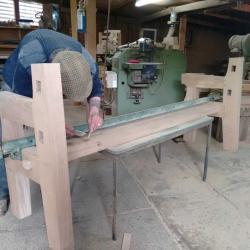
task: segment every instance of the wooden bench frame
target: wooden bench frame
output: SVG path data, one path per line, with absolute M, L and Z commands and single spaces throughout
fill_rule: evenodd
M 223 142 L 223 148 L 228 151 L 235 152 L 238 150 L 239 144 L 240 116 L 241 105 L 246 106 L 250 104 L 250 99 L 246 96 L 242 96 L 242 92 L 250 92 L 250 84 L 243 81 L 244 63 L 244 57 L 239 57 L 237 58 L 229 58 L 229 63 L 226 76 L 218 76 L 201 74 L 193 73 L 188 73 L 182 74 L 182 84 L 186 86 L 186 95 L 185 100 L 191 100 L 199 98 L 200 93 L 209 90 L 223 90 L 223 113 L 218 116 L 222 118 Z M 194 142 L 196 137 L 196 131 L 194 131 L 189 133 L 184 136 L 185 141 L 190 142 Z
M 207 115 L 222 117 L 224 125 L 224 148 L 230 151 L 236 151 L 238 147 L 239 124 L 241 93 L 244 58 L 231 58 L 229 65 L 229 70 L 225 79 L 223 103 L 215 102 L 210 102 L 199 106 L 165 114 L 101 130 L 94 133 L 90 140 L 85 141 L 81 138 L 66 140 L 65 131 L 65 121 L 61 81 L 60 64 L 36 64 L 32 66 L 33 99 L 25 97 L 12 93 L 0 92 L 0 115 L 3 127 L 3 141 L 24 137 L 23 124 L 34 128 L 36 143 L 36 147 L 26 149 L 22 151 L 22 160 L 14 160 L 6 157 L 6 168 L 10 194 L 12 212 L 17 218 L 21 219 L 31 215 L 30 179 L 40 184 L 49 244 L 50 248 L 56 250 L 74 250 L 74 240 L 70 191 L 68 162 L 72 160 L 132 141 L 193 120 L 201 118 Z

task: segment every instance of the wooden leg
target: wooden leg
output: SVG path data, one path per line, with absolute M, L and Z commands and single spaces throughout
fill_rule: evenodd
M 222 118 L 223 132 L 223 146 L 225 150 L 232 152 L 237 152 L 239 145 L 239 139 L 240 117 L 241 100 L 242 92 L 243 71 L 244 67 L 244 60 L 243 56 L 238 58 L 230 58 L 229 63 L 228 70 L 225 79 L 225 86 L 223 95 L 224 113 Z
M 70 188 L 67 149 L 65 126 L 64 108 L 63 103 L 61 79 L 60 68 L 60 64 L 34 64 L 32 68 L 33 96 L 33 114 L 34 122 L 39 174 L 47 231 L 50 248 L 54 250 L 74 250 L 74 245 L 72 214 L 71 205 Z
M 199 98 L 200 90 L 198 88 L 194 87 L 187 87 L 186 91 L 186 95 L 185 100 L 191 100 Z M 189 142 L 195 142 L 196 138 L 197 131 L 196 130 L 191 132 L 190 132 L 184 135 L 184 141 Z
M 32 214 L 31 203 L 30 185 L 30 181 L 29 178 L 18 172 L 12 171 L 14 170 L 10 168 L 16 164 L 19 164 L 19 167 L 22 167 L 20 161 L 16 161 L 9 158 L 5 161 L 7 167 L 6 168 L 10 197 L 11 202 L 10 203 L 12 213 L 19 219 L 22 219 Z
M 13 167 L 22 168 L 21 161 L 15 160 L 8 158 L 5 162 L 9 189 L 10 197 L 10 205 L 12 213 L 18 218 L 22 219 L 32 214 L 31 202 L 30 187 L 30 182 L 29 178 L 22 174 L 13 170 Z M 24 136 L 23 126 L 3 119 L 2 122 L 3 137 L 3 141 L 16 139 Z

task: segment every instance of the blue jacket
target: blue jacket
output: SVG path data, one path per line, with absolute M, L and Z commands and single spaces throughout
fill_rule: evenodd
M 51 30 L 43 29 L 38 29 L 27 34 L 22 40 L 18 46 L 9 57 L 4 66 L 3 73 L 4 80 L 11 90 L 16 93 L 22 95 L 29 97 L 32 97 L 32 89 L 31 68 L 31 64 L 38 63 L 51 63 L 52 57 L 55 53 L 65 49 L 73 51 L 80 52 L 87 61 L 89 63 L 93 80 L 93 88 L 90 97 L 97 96 L 102 96 L 103 91 L 102 88 L 102 84 L 99 77 L 98 67 L 92 57 L 88 52 L 80 43 L 69 36 Z

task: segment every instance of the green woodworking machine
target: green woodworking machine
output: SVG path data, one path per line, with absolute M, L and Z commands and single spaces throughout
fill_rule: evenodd
M 112 71 L 117 73 L 117 88 L 111 114 L 116 115 L 129 113 L 178 102 L 184 100 L 184 88 L 181 82 L 181 74 L 185 72 L 186 68 L 186 58 L 182 52 L 177 50 L 161 48 L 157 48 L 150 39 L 142 38 L 133 43 L 121 46 L 112 59 Z

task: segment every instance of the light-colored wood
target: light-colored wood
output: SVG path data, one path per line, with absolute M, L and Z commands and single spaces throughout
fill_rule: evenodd
M 250 96 L 242 96 L 241 101 L 241 106 L 244 108 L 250 108 Z
M 188 87 L 193 87 L 201 89 L 224 89 L 225 85 L 225 77 L 223 76 L 207 75 L 203 74 L 191 73 L 186 73 L 182 74 L 182 84 L 183 84 Z M 249 80 L 243 80 L 242 92 L 250 92 L 250 84 Z
M 130 249 L 131 241 L 131 234 L 127 233 L 124 233 L 123 242 L 122 241 L 122 246 L 121 250 L 129 250 Z
M 34 163 L 32 156 L 32 154 L 29 154 L 29 156 L 28 160 L 24 158 L 22 158 L 22 161 L 16 160 L 14 161 L 18 163 L 19 164 L 9 164 L 8 167 L 12 172 L 17 172 L 17 173 L 27 177 L 35 182 L 39 184 L 39 176 L 37 172 L 36 173 L 37 159 Z M 9 160 L 7 157 L 6 161 Z
M 104 150 L 108 148 L 115 147 L 150 135 L 184 123 L 198 119 L 207 115 L 216 116 L 223 114 L 223 107 L 222 103 L 211 102 L 211 103 L 204 104 L 199 106 L 171 113 L 165 115 L 161 115 L 153 118 L 145 119 L 134 122 L 128 124 L 115 127 L 111 128 L 104 129 L 96 132 L 92 134 L 90 139 L 88 141 L 84 138 L 76 138 L 68 140 L 68 160 L 72 161 L 81 157 L 85 156 Z M 27 149 L 23 149 L 22 155 L 32 166 L 37 164 L 38 161 L 35 147 Z M 128 133 L 124 133 L 125 130 Z M 110 138 L 114 138 L 111 141 Z M 141 129 L 143 126 L 143 130 Z
M 14 93 L 4 91 L 0 91 L 0 117 L 3 118 L 7 119 L 10 121 L 15 122 L 19 124 L 23 124 L 28 126 L 33 127 L 32 106 L 32 99 L 24 96 L 18 95 Z
M 62 90 L 60 68 L 60 64 L 33 64 L 32 69 L 33 99 L 33 112 L 38 163 L 40 183 L 42 193 L 44 210 L 48 236 L 49 244 L 50 248 L 54 250 L 63 250 L 61 249 L 74 250 L 74 244 L 73 229 L 70 190 L 68 163 L 64 112 Z
M 211 89 L 223 89 L 225 85 L 225 78 L 221 76 L 207 75 L 203 74 L 191 73 L 184 73 L 186 74 L 182 74 L 182 84 L 183 84 L 188 87 L 202 88 Z
M 243 80 L 243 84 L 242 89 L 243 92 L 250 92 L 250 87 L 249 80 Z
M 239 140 L 240 118 L 241 99 L 242 93 L 243 72 L 244 66 L 244 60 L 243 56 L 238 58 L 230 58 L 229 63 L 228 70 L 225 79 L 225 83 L 226 87 L 224 88 L 223 95 L 224 114 L 223 119 L 223 146 L 225 150 L 232 152 L 237 152 L 239 145 Z
M 15 180 L 17 179 L 22 182 L 19 174 L 23 177 L 28 177 L 40 183 L 41 187 L 49 242 L 50 247 L 55 250 L 64 249 L 74 249 L 73 231 L 68 166 L 68 162 L 87 155 L 91 154 L 157 133 L 161 131 L 208 115 L 227 117 L 225 126 L 227 135 L 237 133 L 239 124 L 239 108 L 241 101 L 241 87 L 242 81 L 239 76 L 243 71 L 244 59 L 240 58 L 235 58 L 230 61 L 230 67 L 234 69 L 231 64 L 235 64 L 236 68 L 235 72 L 228 72 L 225 82 L 225 94 L 231 92 L 230 96 L 224 96 L 224 103 L 214 102 L 207 103 L 194 107 L 129 123 L 119 126 L 96 131 L 89 140 L 82 138 L 75 138 L 71 139 L 66 142 L 65 126 L 60 69 L 59 64 L 40 64 L 32 65 L 33 95 L 33 101 L 29 100 L 27 105 L 29 110 L 32 104 L 32 112 L 27 111 L 28 115 L 24 112 L 25 119 L 21 114 L 17 121 L 18 122 L 27 124 L 26 119 L 34 125 L 36 141 L 37 146 L 35 147 L 23 150 L 23 162 L 17 161 L 14 163 L 19 165 L 12 166 L 13 160 L 9 165 L 9 169 L 14 173 L 15 178 L 9 173 L 10 178 L 11 188 L 17 190 L 18 185 Z M 193 86 L 188 86 L 188 94 L 186 99 L 198 98 L 200 89 Z M 21 101 L 14 95 L 8 96 L 10 105 L 10 100 L 14 100 L 14 111 L 19 110 L 20 104 L 26 103 L 27 99 Z M 16 200 L 18 201 L 17 208 L 20 208 L 21 199 L 22 195 L 29 197 L 28 193 L 12 192 L 19 196 Z M 233 149 L 237 149 L 237 135 L 228 137 L 234 148 Z M 1 103 L 0 110 L 7 119 L 13 120 L 11 115 L 6 112 Z M 12 126 L 6 126 L 15 138 L 16 124 Z M 25 182 L 27 192 L 27 182 L 23 181 L 21 190 Z M 227 150 L 233 151 L 230 147 Z M 235 107 L 230 109 L 230 105 Z M 23 127 L 19 125 L 19 129 Z
M 185 15 L 181 16 L 180 20 L 179 29 L 179 49 L 185 53 L 186 38 L 187 28 L 187 17 L 188 16 Z
M 191 87 L 188 86 L 186 89 L 186 92 L 185 101 L 191 100 L 199 98 L 200 90 L 199 88 Z M 183 137 L 186 142 L 194 142 L 196 139 L 196 131 L 191 131 L 193 132 L 190 132 L 184 135 Z
M 242 99 L 242 91 L 244 95 L 245 94 L 250 91 L 250 87 L 249 80 L 243 80 L 244 58 L 230 58 L 227 73 L 225 77 L 220 76 L 208 75 L 200 74 L 188 73 L 182 75 L 182 82 L 187 88 L 186 100 L 191 98 L 192 99 L 197 99 L 196 91 L 200 91 L 208 89 L 223 89 L 223 99 L 224 113 L 222 117 L 223 129 L 223 145 L 224 149 L 233 152 L 238 151 L 239 141 L 240 117 L 240 107 L 247 107 L 248 100 L 247 96 Z M 185 140 L 194 142 L 195 138 L 195 130 L 191 136 L 184 136 Z
M 85 42 L 85 46 L 86 48 L 90 53 L 95 60 L 96 58 L 96 45 L 97 47 L 96 38 L 96 0 L 86 0 L 86 27 Z
M 68 141 L 68 156 L 69 160 L 73 160 L 84 156 L 98 152 L 102 150 L 122 144 L 166 129 L 170 128 L 179 124 L 203 117 L 207 115 L 216 115 L 221 112 L 222 112 L 223 108 L 222 103 L 211 102 L 191 108 L 170 113 L 147 119 L 145 119 L 134 122 L 120 126 L 109 128 L 103 130 L 97 131 L 92 135 L 90 140 L 88 140 L 81 138 L 72 139 Z
M 12 213 L 19 219 L 22 219 L 32 214 L 31 204 L 30 185 L 29 178 L 25 175 L 20 172 L 14 170 L 18 168 L 22 168 L 22 164 L 21 161 L 13 160 L 11 158 L 7 158 L 5 161 L 7 177 L 9 189 L 10 197 L 10 204 Z M 3 141 L 11 140 L 19 138 L 24 136 L 23 126 L 9 121 L 1 118 L 3 134 Z
M 70 4 L 71 20 L 71 29 L 72 37 L 76 39 L 76 40 L 78 39 L 77 24 L 77 0 L 70 0 Z

